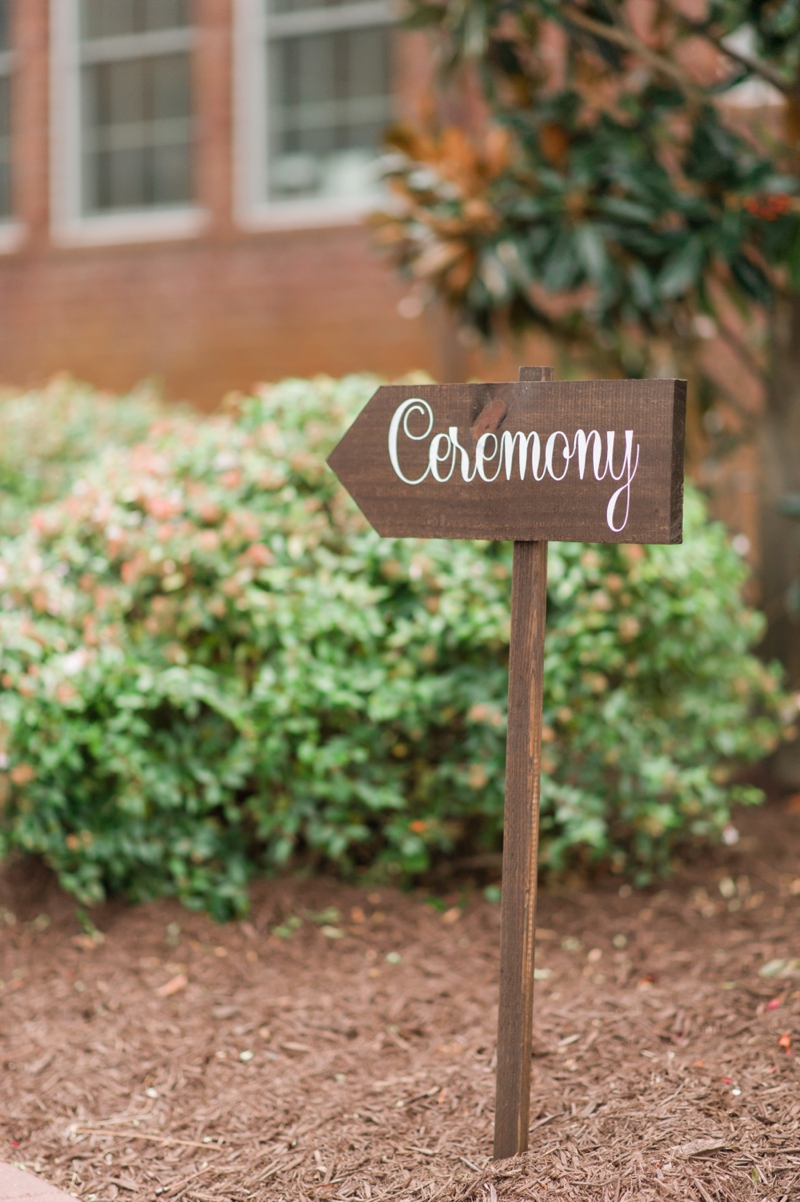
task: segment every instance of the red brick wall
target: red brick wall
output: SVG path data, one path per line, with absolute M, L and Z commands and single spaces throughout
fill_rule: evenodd
M 419 367 L 439 370 L 438 337 L 424 318 L 409 322 L 398 317 L 395 306 L 403 290 L 369 252 L 365 232 L 355 228 L 200 240 L 174 244 L 39 252 L 0 261 L 0 379 L 21 384 L 38 382 L 63 369 L 105 387 L 123 390 L 145 376 L 160 376 L 169 395 L 211 405 L 227 390 L 286 375 L 371 370 L 394 375 Z
M 231 0 L 196 0 L 200 37 L 195 59 L 198 132 L 196 164 L 198 199 L 211 215 L 205 236 L 175 243 L 71 249 L 53 246 L 49 236 L 49 105 L 48 0 L 16 0 L 14 37 L 19 57 L 14 82 L 14 180 L 16 209 L 27 230 L 19 252 L 0 256 L 0 382 L 23 385 L 40 383 L 55 371 L 66 370 L 106 388 L 125 389 L 144 377 L 159 376 L 168 394 L 211 405 L 228 390 L 288 374 L 339 373 L 368 368 L 391 376 L 419 367 L 438 375 L 452 375 L 458 356 L 434 317 L 405 320 L 396 313 L 404 288 L 371 248 L 367 232 L 358 226 L 249 235 L 236 230 L 232 216 L 231 100 Z M 398 58 L 402 109 L 424 92 L 424 53 L 418 40 L 408 38 Z

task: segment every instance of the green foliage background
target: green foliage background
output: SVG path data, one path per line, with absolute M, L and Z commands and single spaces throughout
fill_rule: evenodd
M 285 382 L 215 417 L 164 416 L 137 445 L 129 445 L 144 401 L 134 400 L 121 436 L 99 449 L 71 436 L 52 452 L 68 491 L 31 512 L 24 489 L 17 490 L 12 531 L 0 543 L 0 851 L 40 852 L 81 901 L 120 891 L 135 899 L 170 894 L 223 918 L 245 909 L 250 875 L 293 862 L 403 878 L 425 870 L 436 857 L 499 845 L 502 809 L 511 551 L 509 545 L 381 540 L 366 524 L 325 465 L 325 456 L 374 389 L 374 378 Z M 746 570 L 719 524 L 708 524 L 700 496 L 688 490 L 683 547 L 551 545 L 546 668 L 542 862 L 549 869 L 601 861 L 643 880 L 666 867 L 676 842 L 712 836 L 725 825 L 732 800 L 756 801 L 757 791 L 730 784 L 732 768 L 769 751 L 795 712 L 773 672 L 748 653 L 762 631 L 762 619 L 740 601 Z M 107 402 L 95 399 L 101 428 Z
M 623 0 L 409 0 L 405 24 L 431 31 L 442 71 L 436 87 L 444 113 L 476 113 L 474 102 L 454 106 L 451 92 L 480 93 L 479 119 L 491 132 L 460 143 L 453 127 L 399 128 L 390 135 L 389 177 L 394 189 L 393 205 L 376 218 L 380 238 L 407 277 L 446 298 L 466 325 L 486 338 L 537 327 L 606 371 L 647 376 L 669 346 L 672 356 L 690 363 L 709 328 L 723 335 L 748 372 L 759 374 L 759 356 L 740 331 L 754 313 L 800 287 L 800 190 L 797 152 L 800 8 L 795 0 L 711 0 L 697 7 L 674 0 L 635 6 Z

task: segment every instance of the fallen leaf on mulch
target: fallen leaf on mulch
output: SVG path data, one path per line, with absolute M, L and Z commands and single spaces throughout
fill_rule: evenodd
M 697 1156 L 725 1149 L 727 1145 L 725 1139 L 703 1138 L 698 1138 L 678 1147 L 673 1150 L 673 1155 L 688 1158 Z
M 185 973 L 180 973 L 164 984 L 155 991 L 157 996 L 164 997 L 172 996 L 186 988 L 188 984 L 188 979 Z
M 787 1055 L 791 1055 L 791 1046 L 792 1038 L 789 1032 L 782 1034 L 778 1041 L 779 1046 L 785 1049 Z
M 44 1069 L 48 1067 L 55 1057 L 56 1053 L 56 1049 L 50 1049 L 42 1056 L 28 1065 L 28 1072 L 34 1076 L 38 1076 Z
M 99 941 L 87 934 L 81 934 L 73 937 L 71 941 L 72 945 L 82 951 L 91 952 L 97 948 Z
M 219 1005 L 212 1008 L 212 1018 L 219 1021 L 237 1016 L 241 1012 L 241 1008 L 236 1005 Z
M 762 966 L 759 972 L 759 976 L 763 978 L 783 977 L 800 975 L 800 960 L 796 959 L 772 959 Z

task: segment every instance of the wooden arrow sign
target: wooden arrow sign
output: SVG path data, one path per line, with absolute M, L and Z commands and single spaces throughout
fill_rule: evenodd
M 676 380 L 553 382 L 551 368 L 522 368 L 519 383 L 380 387 L 327 461 L 374 527 L 383 536 L 514 540 L 502 888 L 500 979 L 494 1155 L 498 1160 L 526 1150 L 528 1146 L 539 815 L 542 701 L 548 540 L 603 542 L 681 542 L 686 383 Z
M 545 540 L 674 543 L 681 539 L 685 382 L 673 380 L 508 383 L 504 384 L 385 386 L 376 392 L 328 461 L 375 529 L 386 537 L 429 537 L 527 541 Z

